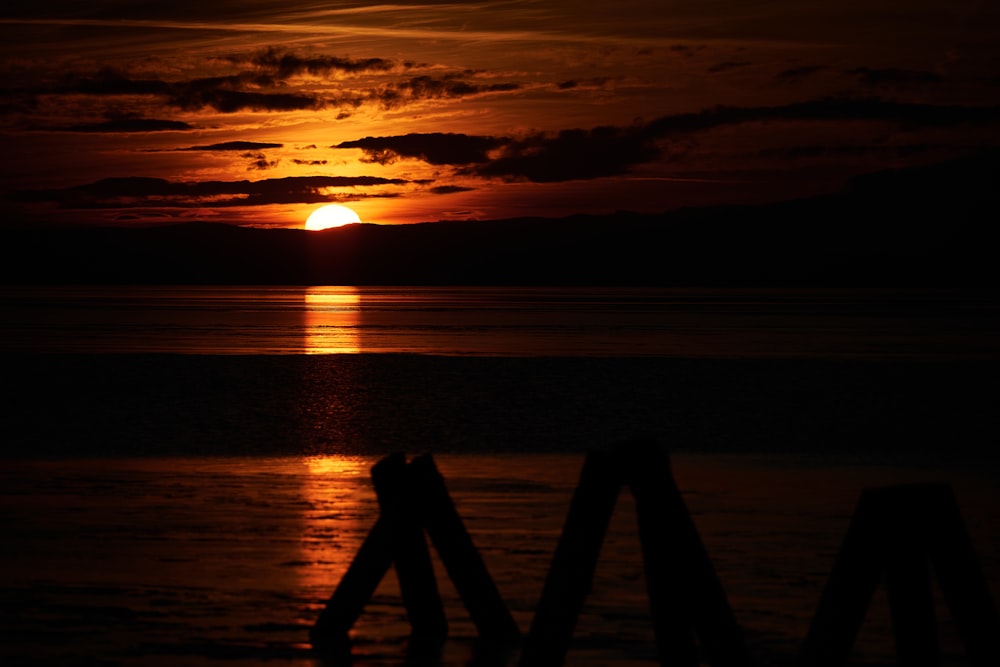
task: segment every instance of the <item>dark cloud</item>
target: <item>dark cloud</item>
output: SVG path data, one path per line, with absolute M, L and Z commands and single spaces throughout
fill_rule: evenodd
M 67 74 L 47 92 L 66 94 L 81 94 L 99 96 L 128 95 L 157 95 L 161 96 L 170 95 L 173 84 L 166 81 L 155 79 L 131 79 L 118 69 L 108 67 L 104 67 L 95 74 L 87 75 L 76 73 Z
M 790 68 L 782 71 L 775 75 L 775 78 L 780 81 L 793 81 L 808 77 L 820 72 L 830 69 L 825 66 L 813 65 L 815 66 L 802 66 L 794 68 Z
M 568 80 L 556 84 L 557 89 L 562 90 L 572 90 L 584 86 L 599 88 L 604 86 L 611 80 L 607 77 L 595 77 L 587 80 Z
M 172 131 L 186 131 L 193 130 L 194 126 L 182 121 L 142 118 L 121 118 L 91 123 L 82 123 L 58 127 L 37 128 L 56 131 L 91 133 L 134 133 Z
M 431 193 L 440 195 L 457 193 L 462 192 L 472 191 L 476 188 L 452 185 L 443 185 L 434 187 L 429 190 Z
M 210 77 L 176 82 L 153 79 L 132 79 L 114 68 L 104 68 L 94 75 L 68 75 L 52 87 L 41 89 L 45 92 L 72 95 L 114 96 L 137 95 L 161 97 L 167 105 L 190 111 L 208 107 L 224 113 L 243 111 L 285 111 L 315 109 L 323 106 L 322 101 L 314 95 L 282 92 L 268 92 L 263 89 L 278 85 L 273 78 L 255 73 L 243 73 L 230 76 Z
M 416 67 L 411 63 L 398 63 L 380 58 L 353 59 L 330 56 L 307 57 L 271 48 L 248 58 L 230 58 L 229 62 L 250 64 L 253 68 L 228 75 L 174 81 L 160 78 L 135 78 L 120 68 L 104 67 L 95 72 L 65 74 L 55 81 L 39 81 L 19 89 L 10 88 L 0 89 L 0 112 L 7 115 L 25 112 L 43 96 L 143 97 L 159 99 L 164 106 L 190 111 L 213 109 L 221 113 L 313 110 L 330 107 L 343 107 L 345 118 L 351 109 L 367 104 L 376 104 L 386 108 L 397 108 L 407 103 L 421 100 L 444 99 L 518 90 L 521 85 L 514 83 L 478 83 L 465 79 L 479 74 L 469 70 L 437 77 L 420 76 L 359 90 L 344 89 L 340 94 L 329 97 L 313 92 L 286 88 L 286 79 L 299 74 L 325 75 L 330 73 L 395 72 Z
M 908 129 L 927 127 L 947 127 L 965 124 L 994 123 L 1000 122 L 1000 107 L 919 104 L 890 101 L 877 98 L 830 98 L 768 107 L 717 107 L 699 112 L 661 117 L 650 123 L 646 130 L 650 135 L 662 138 L 724 126 L 751 122 L 770 121 L 878 121 L 894 123 Z
M 895 157 L 906 157 L 934 151 L 954 150 L 954 147 L 946 147 L 929 144 L 910 144 L 895 146 L 867 145 L 806 145 L 760 150 L 754 155 L 764 158 L 801 159 L 828 157 L 842 157 L 857 158 L 890 156 Z
M 909 130 L 979 123 L 1000 123 L 1000 107 L 973 107 L 915 104 L 874 99 L 825 99 L 768 107 L 717 107 L 693 113 L 664 116 L 647 123 L 637 123 L 631 126 L 565 130 L 557 133 L 537 133 L 523 137 L 500 137 L 436 133 L 367 138 L 339 143 L 333 148 L 359 148 L 365 152 L 364 161 L 387 164 L 403 157 L 420 159 L 432 164 L 460 166 L 459 174 L 543 182 L 589 179 L 622 174 L 634 166 L 656 160 L 662 156 L 662 142 L 721 127 L 746 123 L 772 121 L 863 121 L 892 123 Z M 807 157 L 810 149 L 801 156 Z
M 503 144 L 505 140 L 487 136 L 444 133 L 418 134 L 414 133 L 400 136 L 372 137 L 337 144 L 334 148 L 360 148 L 366 153 L 365 161 L 386 164 L 403 157 L 420 159 L 432 164 L 444 164 L 459 165 L 488 162 L 488 152 Z
M 643 126 L 638 125 L 630 127 L 599 127 L 589 130 L 565 130 L 553 135 L 539 133 L 522 139 L 511 140 L 499 150 L 499 156 L 487 163 L 469 168 L 466 172 L 489 177 L 520 178 L 535 182 L 553 182 L 604 177 L 624 173 L 630 166 L 654 160 L 660 156 L 660 151 L 653 138 L 645 132 Z
M 249 160 L 247 171 L 256 170 L 266 170 L 276 167 L 280 162 L 280 160 L 268 160 L 266 156 L 262 153 L 253 153 L 252 152 L 243 154 L 240 156 Z
M 323 159 L 315 160 L 311 160 L 293 159 L 292 162 L 299 165 L 320 166 L 328 164 L 328 160 L 321 160 Z
M 569 130 L 553 134 L 538 134 L 522 139 L 502 139 L 497 158 L 489 162 L 468 167 L 463 172 L 484 176 L 545 182 L 596 178 L 624 173 L 633 166 L 658 159 L 661 154 L 660 142 L 683 138 L 688 134 L 744 123 L 771 121 L 860 121 L 893 123 L 906 130 L 949 127 L 967 124 L 1000 124 L 1000 107 L 973 107 L 903 103 L 874 99 L 824 99 L 771 107 L 718 107 L 695 113 L 665 116 L 648 123 L 625 127 L 603 127 L 590 130 Z
M 355 73 L 388 71 L 400 66 L 405 68 L 412 67 L 412 63 L 397 64 L 393 61 L 380 58 L 352 59 L 333 56 L 302 56 L 292 52 L 282 51 L 274 47 L 269 48 L 251 57 L 250 62 L 259 67 L 272 70 L 278 78 L 288 78 L 298 74 L 324 75 L 334 72 Z
M 942 77 L 934 72 L 891 68 L 874 68 L 863 67 L 847 70 L 847 73 L 856 76 L 862 84 L 870 86 L 893 86 L 938 83 L 942 81 Z
M 244 141 L 232 141 L 208 145 L 200 145 L 183 148 L 176 150 L 183 151 L 245 151 L 260 150 L 272 148 L 281 148 L 284 144 L 275 143 Z
M 83 185 L 60 189 L 26 190 L 15 193 L 13 198 L 19 201 L 55 203 L 64 208 L 121 208 L 144 207 L 191 207 L 209 205 L 214 207 L 251 206 L 281 203 L 314 203 L 334 201 L 338 198 L 322 192 L 326 188 L 363 187 L 406 184 L 410 181 L 367 176 L 349 177 L 325 176 L 312 176 L 248 181 L 234 181 L 176 182 L 158 178 L 138 177 L 110 178 Z
M 233 113 L 241 111 L 289 111 L 317 109 L 324 105 L 321 99 L 311 94 L 282 93 L 239 90 L 229 77 L 200 79 L 172 86 L 167 103 L 185 110 L 193 111 L 208 107 L 224 113 Z
M 742 61 L 726 61 L 709 67 L 707 71 L 714 74 L 741 68 L 751 65 L 753 63 Z
M 521 86 L 516 83 L 499 83 L 484 85 L 468 82 L 457 74 L 440 77 L 422 76 L 412 78 L 406 81 L 396 83 L 372 92 L 365 99 L 376 102 L 387 108 L 396 108 L 408 102 L 422 100 L 456 98 L 491 93 L 517 91 Z M 359 104 L 365 100 L 359 98 L 353 102 Z

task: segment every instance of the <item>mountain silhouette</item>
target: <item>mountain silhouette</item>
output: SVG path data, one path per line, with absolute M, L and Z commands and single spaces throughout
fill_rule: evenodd
M 547 285 L 748 286 L 984 286 L 996 284 L 998 178 L 993 151 L 973 157 L 924 167 L 877 172 L 856 179 L 840 194 L 762 205 L 691 208 L 655 214 L 576 215 L 559 219 L 525 218 L 485 221 L 454 221 L 399 225 L 356 224 L 321 232 L 252 228 L 201 222 L 156 227 L 20 228 L 2 231 L 4 252 L 0 278 L 4 283 L 157 284 Z

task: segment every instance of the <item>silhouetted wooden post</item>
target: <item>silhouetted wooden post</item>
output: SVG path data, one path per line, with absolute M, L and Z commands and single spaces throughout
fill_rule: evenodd
M 651 615 L 662 665 L 695 667 L 700 663 L 696 635 L 709 663 L 716 667 L 731 666 L 745 667 L 751 663 L 740 628 L 731 610 L 725 593 L 673 477 L 668 456 L 654 442 L 638 441 L 628 445 L 626 474 L 634 499 Z
M 427 454 L 410 461 L 408 473 L 415 488 L 414 497 L 420 508 L 420 518 L 447 572 L 482 638 L 503 641 L 511 641 L 520 638 L 520 631 L 511 615 L 457 511 L 443 479 L 431 456 Z
M 880 527 L 871 506 L 872 502 L 869 494 L 863 494 L 851 521 L 818 606 L 799 657 L 801 667 L 833 667 L 845 664 L 881 576 L 883 561 L 877 549 Z
M 929 533 L 934 523 L 927 493 L 932 487 L 922 485 L 872 489 L 871 494 L 877 497 L 880 527 L 878 548 L 882 554 L 886 590 L 897 655 L 897 664 L 901 667 L 937 667 L 941 659 L 936 623 L 934 599 L 931 585 L 928 549 Z
M 408 650 L 414 663 L 434 662 L 447 631 L 447 622 L 437 587 L 433 566 L 424 533 L 426 527 L 483 640 L 510 642 L 519 638 L 519 631 L 454 507 L 443 480 L 430 456 L 419 457 L 407 465 L 404 454 L 394 454 L 380 460 L 371 470 L 381 514 L 310 633 L 312 646 L 328 655 L 344 653 L 349 660 L 349 632 L 391 565 L 395 564 L 403 602 L 412 631 Z
M 949 486 L 938 485 L 927 495 L 934 498 L 933 506 L 937 515 L 935 523 L 938 528 L 928 541 L 931 564 L 971 664 L 981 667 L 1000 666 L 1000 618 L 986 578 L 974 553 L 972 543 L 953 492 Z
M 381 516 L 371 530 L 350 565 L 310 632 L 310 641 L 313 647 L 322 652 L 331 652 L 343 649 L 349 643 L 348 634 L 390 567 L 392 560 L 390 529 L 386 520 Z
M 563 664 L 585 598 L 591 587 L 598 556 L 612 516 L 622 482 L 618 470 L 617 458 L 605 452 L 594 451 L 589 453 L 585 461 L 554 556 L 519 663 L 521 667 L 554 667 Z
M 394 454 L 379 461 L 372 469 L 371 473 L 382 514 L 389 527 L 391 553 L 398 579 L 402 598 L 411 627 L 413 636 L 422 639 L 443 639 L 447 634 L 447 623 L 426 541 L 415 508 L 419 491 L 414 489 L 408 478 L 405 454 Z
M 908 667 L 940 665 L 933 598 L 928 567 L 932 564 L 971 661 L 981 667 L 1000 665 L 1000 653 L 995 643 L 1000 635 L 1000 625 L 985 579 L 974 555 L 950 487 L 938 484 L 922 484 L 864 490 L 799 656 L 799 667 L 839 667 L 845 664 L 881 574 L 885 577 L 899 664 Z

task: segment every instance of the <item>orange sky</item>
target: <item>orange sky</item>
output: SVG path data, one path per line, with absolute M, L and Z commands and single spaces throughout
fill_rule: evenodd
M 203 219 L 259 226 L 300 226 L 320 202 L 345 203 L 367 222 L 392 223 L 632 210 L 651 213 L 691 205 L 766 201 L 837 190 L 854 174 L 946 159 L 1000 143 L 1000 4 L 976 1 L 704 1 L 396 3 L 390 4 L 257 0 L 134 2 L 52 0 L 46 3 L 8 2 L 0 11 L 0 132 L 7 155 L 2 168 L 2 211 L 5 224 L 56 222 L 139 225 Z

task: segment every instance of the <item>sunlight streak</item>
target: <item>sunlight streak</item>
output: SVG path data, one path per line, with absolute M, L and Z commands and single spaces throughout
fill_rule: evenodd
M 356 287 L 308 287 L 304 295 L 304 340 L 303 347 L 306 354 L 357 353 L 362 351 L 358 329 L 360 325 L 360 297 Z

